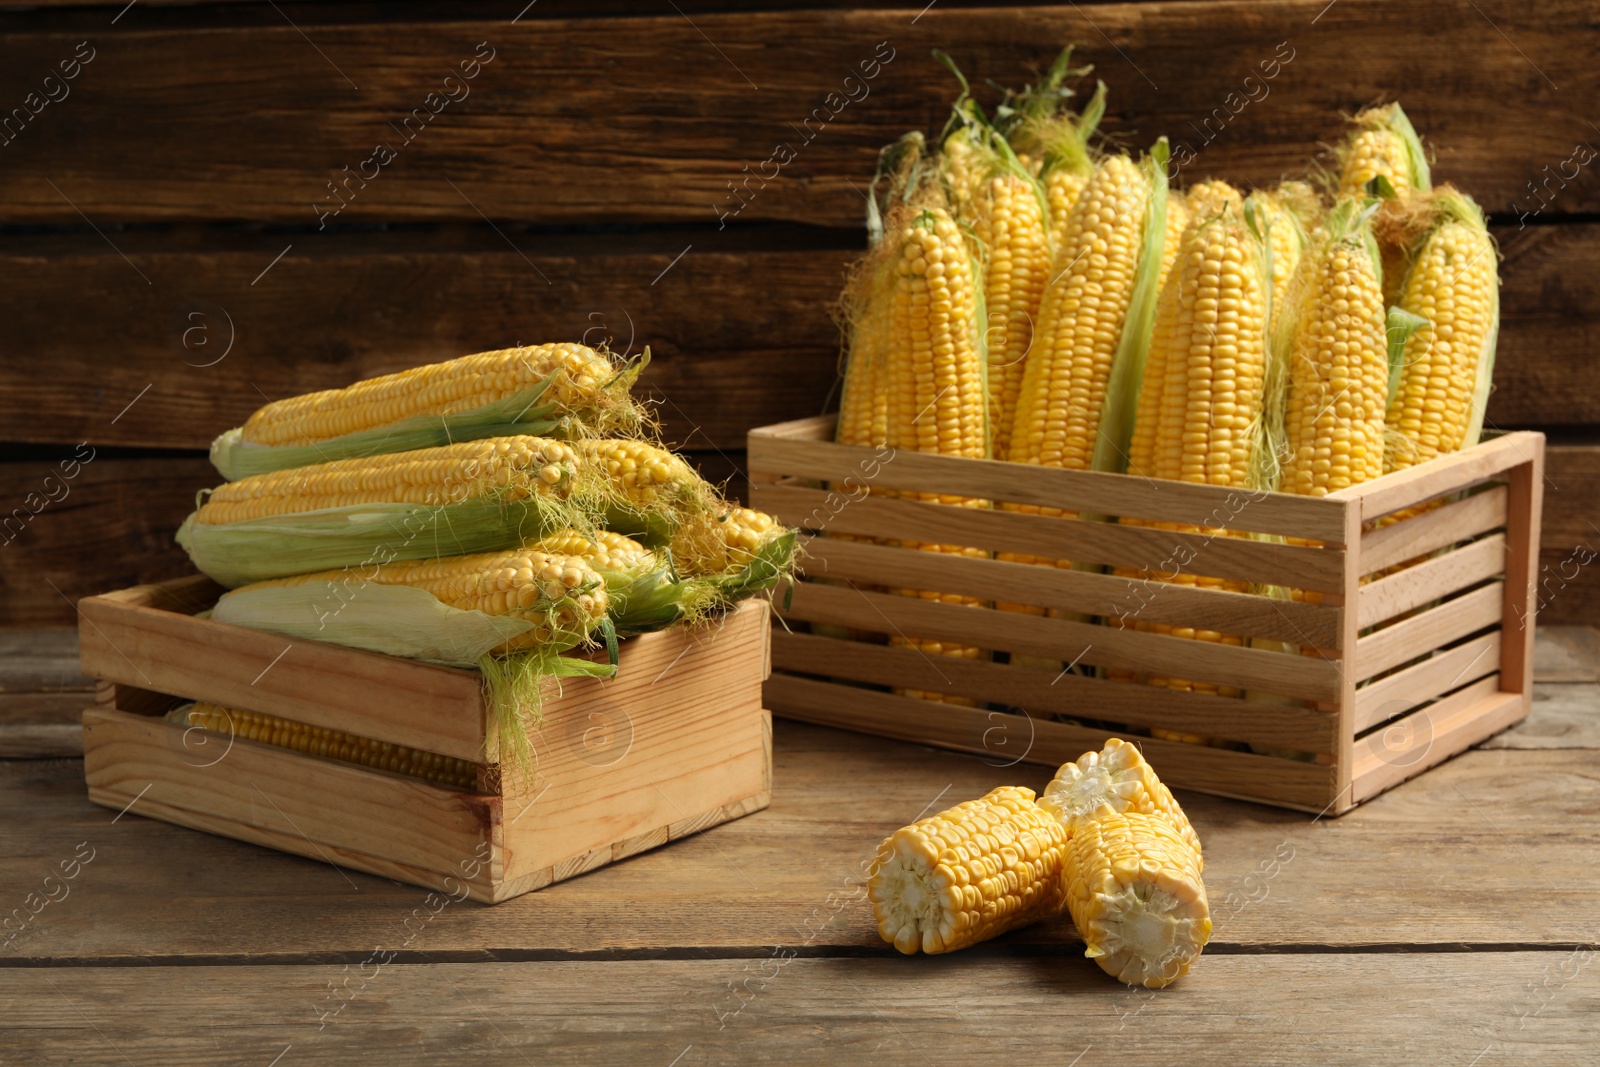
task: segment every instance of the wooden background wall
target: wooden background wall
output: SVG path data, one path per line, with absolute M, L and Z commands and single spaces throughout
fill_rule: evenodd
M 1198 152 L 1181 177 L 1266 182 L 1300 170 L 1340 133 L 1340 113 L 1398 95 L 1437 154 L 1435 177 L 1460 183 L 1491 210 L 1504 256 L 1504 317 L 1492 425 L 1546 429 L 1553 438 L 1545 526 L 1546 619 L 1594 622 L 1600 582 L 1580 563 L 1600 541 L 1600 356 L 1600 161 L 1578 149 L 1600 143 L 1600 8 L 1578 0 L 1264 0 L 1014 6 L 655 0 L 351 3 L 87 4 L 37 0 L 28 8 L 0 9 L 0 116 L 57 97 L 0 136 L 0 515 L 39 511 L 0 539 L 0 624 L 71 623 L 74 597 L 187 570 L 170 534 L 213 475 L 203 453 L 210 439 L 267 400 L 506 343 L 609 336 L 617 349 L 652 347 L 651 385 L 670 436 L 740 492 L 743 436 L 751 425 L 820 412 L 830 404 L 838 341 L 828 313 L 845 264 L 864 243 L 862 195 L 879 146 L 908 128 L 938 128 L 954 86 L 929 50 L 949 50 L 975 82 L 1018 83 L 1047 65 L 1061 43 L 1076 41 L 1112 89 L 1105 129 L 1137 147 L 1165 132 Z M 1209 143 L 1196 130 L 1285 41 L 1294 57 Z M 408 142 L 401 124 L 465 61 L 493 55 Z M 380 141 L 396 155 L 332 217 L 328 183 L 358 172 Z M 786 142 L 795 157 L 733 217 L 729 184 L 760 168 Z M 863 62 L 888 55 L 860 98 L 810 126 Z M 69 481 L 45 481 L 92 450 Z M 85 55 L 70 82 L 49 76 Z

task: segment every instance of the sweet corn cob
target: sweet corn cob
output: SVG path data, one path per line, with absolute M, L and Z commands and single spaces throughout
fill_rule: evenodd
M 848 328 L 849 351 L 845 366 L 839 418 L 836 430 L 836 440 L 842 444 L 877 447 L 885 443 L 887 435 L 888 404 L 886 374 L 888 337 L 887 294 L 885 287 L 871 287 Z
M 1086 752 L 1075 761 L 1066 763 L 1060 767 L 1040 798 L 1039 805 L 1057 818 L 1070 835 L 1076 833 L 1083 824 L 1105 812 L 1142 814 L 1163 817 L 1195 852 L 1199 869 L 1203 870 L 1200 840 L 1178 802 L 1135 746 L 1118 738 L 1110 738 L 1101 750 Z
M 1184 200 L 1191 219 L 1204 222 L 1222 214 L 1229 209 L 1242 209 L 1242 195 L 1238 189 L 1224 180 L 1211 179 L 1199 183 L 1185 193 Z
M 942 953 L 964 948 L 1014 928 L 1059 914 L 1063 901 L 1063 867 L 1068 835 L 1057 820 L 1035 804 L 1032 789 L 1001 786 L 980 799 L 969 801 L 900 829 L 880 844 L 868 891 L 881 938 L 903 953 Z
M 454 789 L 474 790 L 477 783 L 476 765 L 468 761 L 273 716 L 198 701 L 167 713 L 167 721 L 216 733 L 417 778 Z
M 726 573 L 732 569 L 750 564 L 764 543 L 787 532 L 786 528 L 769 514 L 737 506 L 710 523 L 684 528 L 674 540 L 672 546 L 673 556 L 683 573 L 692 577 Z
M 1130 812 L 1105 812 L 1080 824 L 1071 837 L 1067 861 L 1067 905 L 1075 925 L 1086 944 L 1086 952 L 1105 972 L 1128 984 L 1159 988 L 1183 976 L 1210 938 L 1212 926 L 1198 854 L 1163 816 Z
M 679 455 L 641 440 L 629 438 L 577 439 L 570 443 L 585 465 L 608 478 L 613 489 L 632 505 L 648 509 L 703 483 L 692 467 Z
M 600 530 L 588 535 L 574 530 L 566 530 L 542 538 L 529 547 L 547 554 L 580 558 L 598 572 L 623 572 L 651 566 L 656 562 L 654 552 L 633 539 L 610 530 Z
M 561 343 L 491 351 L 361 381 L 349 387 L 307 394 L 269 403 L 254 413 L 241 428 L 244 442 L 272 446 L 310 444 L 424 415 L 449 415 L 472 410 L 551 380 L 541 402 L 555 401 L 565 411 L 579 411 L 594 405 L 617 372 L 605 357 L 584 345 Z
M 513 617 L 535 623 L 531 629 L 506 642 L 497 652 L 534 647 L 570 646 L 582 642 L 606 615 L 607 595 L 603 578 L 582 559 L 524 548 L 511 551 L 388 563 L 357 571 L 348 570 L 312 573 L 258 583 L 225 595 L 222 600 L 254 590 L 322 583 L 335 587 L 357 587 L 343 597 L 358 597 L 361 584 L 396 585 L 422 589 L 452 608 Z
M 1479 208 L 1469 199 L 1445 185 L 1433 198 L 1440 220 L 1423 241 L 1404 285 L 1400 308 L 1425 320 L 1405 344 L 1397 387 L 1388 405 L 1387 420 L 1390 431 L 1384 456 L 1386 472 L 1401 469 L 1477 443 L 1492 371 L 1498 327 L 1498 289 L 1496 252 Z
M 963 234 L 945 210 L 937 208 L 921 211 L 904 226 L 891 292 L 890 315 L 888 445 L 917 451 L 982 458 L 987 454 L 987 433 L 984 419 L 983 354 L 977 283 Z M 977 648 L 896 634 L 890 643 L 931 654 L 978 658 Z M 948 603 L 976 605 L 976 600 L 935 591 L 895 590 L 900 593 Z M 957 497 L 924 495 L 918 497 L 956 506 L 985 507 L 988 502 Z M 930 551 L 980 555 L 972 550 L 904 541 L 903 545 Z M 933 700 L 945 699 L 938 693 L 905 692 Z
M 1098 82 L 1094 94 L 1079 113 L 1073 113 L 1067 103 L 1074 94 L 1064 84 L 1068 78 L 1090 74 L 1092 67 L 1072 68 L 1070 45 L 1059 54 L 1045 79 L 1018 92 L 1008 92 L 1005 111 L 1011 116 L 1005 133 L 1020 159 L 1026 158 L 1030 172 L 1042 177 L 1049 211 L 1049 239 L 1052 256 L 1066 232 L 1069 214 L 1095 170 L 1095 160 L 1089 145 L 1105 112 L 1107 95 L 1106 83 Z
M 1171 191 L 1168 197 L 1162 260 L 1158 281 L 1158 292 L 1164 292 L 1172 269 L 1177 260 L 1181 247 L 1183 234 L 1186 230 L 1191 217 L 1184 197 L 1175 191 Z
M 1009 446 L 1010 414 L 1017 405 L 1027 356 L 1033 339 L 1034 320 L 1050 266 L 1050 256 L 1043 208 L 1037 188 L 1025 178 L 1009 173 L 995 177 L 983 188 L 976 204 L 975 233 L 987 250 L 988 264 L 984 275 L 985 303 L 988 325 L 986 340 L 989 452 L 1004 457 Z
M 1297 270 L 1306 245 L 1306 239 L 1301 220 L 1296 211 L 1278 192 L 1263 192 L 1250 195 L 1249 202 L 1258 212 L 1258 217 L 1270 244 L 1272 265 L 1271 284 L 1271 318 L 1273 325 L 1280 321 L 1289 293 L 1290 284 Z
M 494 495 L 507 500 L 525 500 L 537 495 L 565 495 L 579 462 L 572 448 L 559 441 L 527 436 L 480 439 L 447 446 L 343 460 L 251 476 L 216 487 L 195 514 L 196 522 L 211 525 L 360 504 L 395 503 L 442 505 Z
M 1342 204 L 1334 231 L 1309 265 L 1291 349 L 1283 491 L 1301 495 L 1321 496 L 1381 475 L 1388 372 L 1386 318 L 1377 258 L 1369 229 L 1355 218 L 1353 201 Z
M 1398 102 L 1364 110 L 1352 120 L 1353 128 L 1339 154 L 1339 176 L 1337 194 L 1340 199 L 1365 196 L 1368 182 L 1383 177 L 1398 195 L 1403 197 L 1413 191 L 1427 191 L 1431 186 L 1431 175 L 1424 150 L 1413 126 Z
M 1089 466 L 1111 369 L 1132 296 L 1142 245 L 1146 203 L 1151 187 L 1141 167 L 1120 154 L 1103 161 L 1070 214 L 1066 235 L 1055 253 L 1052 278 L 1046 289 L 1014 419 L 1008 459 L 1019 462 L 1081 470 Z

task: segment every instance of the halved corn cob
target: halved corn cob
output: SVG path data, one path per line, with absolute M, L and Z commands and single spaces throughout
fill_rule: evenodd
M 1040 806 L 1057 818 L 1070 835 L 1075 833 L 1087 822 L 1106 812 L 1150 815 L 1165 818 L 1197 855 L 1201 856 L 1201 842 L 1178 802 L 1135 746 L 1119 738 L 1110 738 L 1100 750 L 1086 752 L 1075 761 L 1061 765 L 1039 799 Z M 1203 871 L 1203 858 L 1198 858 L 1199 869 Z
M 1210 938 L 1212 928 L 1199 854 L 1162 815 L 1131 812 L 1104 812 L 1079 824 L 1071 837 L 1067 860 L 1067 905 L 1079 933 L 1086 943 L 1086 953 L 1107 973 L 1124 982 L 1158 989 L 1184 975 Z
M 228 479 L 312 463 L 436 446 L 465 439 L 580 428 L 590 433 L 630 430 L 641 424 L 642 414 L 626 391 L 642 364 L 622 372 L 606 357 L 580 344 L 548 344 L 487 352 L 362 381 L 343 389 L 327 390 L 272 402 L 255 412 L 244 425 L 219 437 L 212 447 L 212 460 Z
M 336 461 L 252 476 L 216 487 L 196 512 L 197 523 L 218 524 L 362 504 L 387 503 L 442 505 L 495 495 L 511 501 L 528 499 L 534 495 L 565 495 L 579 462 L 573 448 L 559 441 L 525 435 L 475 440 L 441 447 Z
M 164 717 L 170 722 L 221 734 L 416 778 L 455 789 L 474 790 L 477 784 L 477 768 L 473 762 L 269 715 L 197 701 L 174 709 Z
M 1404 345 L 1397 382 L 1387 408 L 1388 435 L 1384 457 L 1384 470 L 1398 470 L 1477 443 L 1492 375 L 1499 320 L 1497 255 L 1480 209 L 1471 199 L 1445 185 L 1427 203 L 1437 222 L 1422 241 L 1405 281 L 1399 307 L 1425 320 Z
M 1001 786 L 978 800 L 969 801 L 900 829 L 880 844 L 868 891 L 881 938 L 903 953 L 940 953 L 961 949 L 1015 928 L 1059 914 L 1063 903 L 1063 870 L 1068 834 L 1057 820 L 1035 804 L 1032 789 Z

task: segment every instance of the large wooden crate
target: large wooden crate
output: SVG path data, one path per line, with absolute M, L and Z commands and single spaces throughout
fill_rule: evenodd
M 753 504 L 816 534 L 804 543 L 803 574 L 785 611 L 793 632 L 775 633 L 767 704 L 776 714 L 977 753 L 1000 765 L 1022 760 L 1054 766 L 1102 743 L 1108 733 L 1167 731 L 1216 739 L 1204 745 L 1146 735 L 1141 742 L 1166 779 L 1178 786 L 1321 813 L 1340 813 L 1523 718 L 1529 710 L 1544 438 L 1521 431 L 1321 499 L 834 444 L 829 416 L 760 428 L 748 436 Z M 1295 600 L 1117 576 L 1111 568 L 1202 575 L 1320 593 Z M 898 547 L 898 540 L 1076 561 L 1088 569 L 1067 569 Z M 1096 623 L 1116 618 L 1214 631 L 1246 639 L 1241 647 Z M 892 645 L 893 635 L 941 640 L 1005 654 L 964 660 Z M 916 492 L 995 501 L 995 508 L 958 507 L 905 498 Z M 1220 691 L 1184 691 L 1144 684 L 1149 676 L 1209 683 Z M 979 599 L 979 606 L 900 595 L 892 590 L 931 590 Z M 1050 608 L 1049 616 L 994 609 L 995 601 Z M 902 696 L 904 689 L 952 694 L 965 704 Z M 1068 511 L 1067 516 L 1003 510 L 1002 502 Z
M 81 655 L 84 672 L 101 680 L 98 704 L 83 713 L 85 769 L 90 798 L 96 803 L 492 903 L 531 891 L 765 807 L 770 801 L 771 727 L 760 689 L 769 669 L 769 608 L 754 600 L 714 624 L 645 635 L 622 642 L 616 678 L 547 680 L 541 724 L 529 734 L 535 757 L 533 774 L 504 773 L 490 759 L 488 720 L 476 672 L 447 668 L 228 625 L 196 617 L 222 590 L 204 578 L 190 578 L 81 600 Z M 159 716 L 186 700 L 202 700 L 347 732 L 477 763 L 477 788 L 470 791 L 169 723 Z

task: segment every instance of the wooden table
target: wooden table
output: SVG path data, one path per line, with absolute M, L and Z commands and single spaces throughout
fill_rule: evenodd
M 0 905 L 29 919 L 0 957 L 0 1064 L 436 1064 L 445 1063 L 682 1065 L 779 1063 L 1002 1064 L 1264 1063 L 1597 1064 L 1600 1051 L 1600 630 L 1564 627 L 1541 632 L 1534 714 L 1525 724 L 1336 820 L 1182 793 L 1205 843 L 1215 939 L 1188 979 L 1161 993 L 1120 987 L 1087 961 L 1066 918 L 945 958 L 901 958 L 877 939 L 861 885 L 876 842 L 900 824 L 1006 781 L 1043 786 L 1043 767 L 994 768 L 982 760 L 781 721 L 776 725 L 775 801 L 769 810 L 495 908 L 457 903 L 430 914 L 423 890 L 187 830 L 89 805 L 78 759 L 57 755 L 72 739 L 64 716 L 85 700 L 68 633 L 0 633 L 0 769 Z M 74 877 L 45 882 L 64 862 Z

